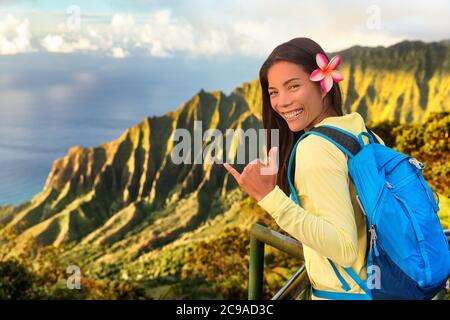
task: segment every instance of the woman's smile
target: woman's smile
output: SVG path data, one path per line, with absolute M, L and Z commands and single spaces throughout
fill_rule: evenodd
M 301 114 L 302 116 L 304 109 L 302 108 L 298 108 L 300 109 L 296 109 L 289 111 L 285 112 L 281 112 L 281 114 L 285 120 L 289 122 L 294 121 L 301 117 Z
M 295 132 L 299 132 L 302 130 L 308 130 L 322 119 L 326 112 L 325 106 L 323 102 L 326 93 L 322 91 L 319 85 L 309 79 L 309 75 L 302 66 L 286 61 L 278 61 L 268 69 L 268 86 L 267 90 L 272 108 L 278 115 L 282 117 L 290 131 Z

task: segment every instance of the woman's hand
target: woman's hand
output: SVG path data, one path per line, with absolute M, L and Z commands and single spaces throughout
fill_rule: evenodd
M 260 159 L 255 159 L 246 166 L 241 174 L 226 162 L 224 166 L 228 172 L 232 175 L 244 191 L 245 191 L 252 197 L 258 201 L 262 199 L 275 188 L 276 184 L 278 169 L 278 147 L 272 147 L 269 152 L 269 160 L 268 164 L 264 164 Z

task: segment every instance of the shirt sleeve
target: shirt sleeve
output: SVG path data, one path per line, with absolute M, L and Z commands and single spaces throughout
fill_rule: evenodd
M 298 146 L 296 154 L 295 186 L 302 206 L 296 204 L 277 186 L 268 194 L 257 203 L 273 217 L 279 226 L 301 242 L 324 256 L 329 258 L 340 265 L 346 267 L 351 267 L 357 258 L 358 250 L 358 241 L 357 228 L 349 188 L 346 156 L 337 148 L 329 142 L 319 137 L 311 135 L 303 140 Z

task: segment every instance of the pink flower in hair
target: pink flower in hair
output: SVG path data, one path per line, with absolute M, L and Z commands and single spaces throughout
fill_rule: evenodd
M 315 81 L 320 81 L 321 86 L 324 91 L 328 93 L 331 89 L 333 85 L 333 81 L 337 83 L 343 79 L 343 75 L 340 71 L 336 70 L 337 66 L 341 63 L 341 59 L 339 55 L 334 56 L 329 62 L 325 55 L 318 53 L 316 56 L 316 61 L 319 67 L 312 72 L 310 76 L 310 80 Z

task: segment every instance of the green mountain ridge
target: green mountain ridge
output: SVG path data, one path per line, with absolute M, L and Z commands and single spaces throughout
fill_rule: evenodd
M 157 278 L 163 274 L 156 265 L 172 252 L 186 252 L 193 242 L 215 237 L 227 227 L 236 226 L 246 229 L 261 216 L 243 215 L 240 208 L 246 197 L 233 180 L 220 165 L 194 164 L 174 165 L 170 155 L 175 143 L 172 138 L 176 129 L 183 128 L 193 133 L 195 121 L 202 121 L 203 130 L 214 128 L 224 133 L 226 129 L 262 128 L 261 117 L 261 89 L 257 79 L 236 88 L 229 96 L 220 91 L 208 92 L 201 90 L 175 111 L 160 116 L 147 118 L 135 126 L 126 130 L 118 139 L 93 148 L 72 147 L 66 156 L 55 161 L 49 174 L 43 190 L 30 201 L 21 205 L 0 207 L 0 224 L 4 225 L 3 230 L 14 229 L 18 232 L 18 250 L 30 237 L 42 245 L 67 246 L 65 256 L 99 272 L 108 264 L 119 266 L 135 278 Z M 345 79 L 342 83 L 345 112 L 358 112 L 373 123 L 389 120 L 404 122 L 421 122 L 432 112 L 450 111 L 450 47 L 447 41 L 428 43 L 406 41 L 386 48 L 353 47 L 340 52 L 343 63 L 341 67 Z M 202 141 L 202 147 L 209 143 Z

